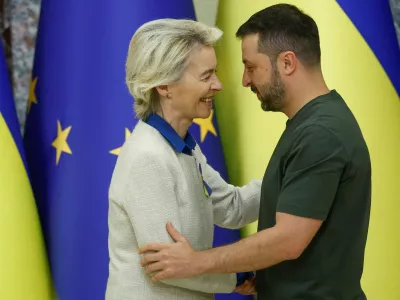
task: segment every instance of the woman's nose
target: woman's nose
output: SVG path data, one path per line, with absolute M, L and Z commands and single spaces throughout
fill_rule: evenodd
M 218 91 L 222 90 L 222 84 L 217 76 L 215 76 L 215 79 L 211 87 L 214 90 Z

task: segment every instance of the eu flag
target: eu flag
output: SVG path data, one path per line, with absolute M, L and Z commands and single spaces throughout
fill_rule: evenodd
M 136 0 L 117 0 L 55 1 L 45 0 L 42 2 L 27 119 L 25 137 L 28 164 L 46 241 L 52 274 L 57 292 L 61 300 L 104 299 L 108 272 L 108 229 L 107 225 L 108 203 L 108 187 L 119 150 L 135 124 L 131 97 L 125 85 L 125 61 L 130 39 L 137 28 L 145 22 L 161 18 L 195 18 L 192 1 L 184 0 Z M 226 177 L 221 147 L 214 118 L 193 124 L 192 132 L 199 137 L 199 142 L 212 165 Z M 216 244 L 231 242 L 238 238 L 238 231 L 217 231 Z

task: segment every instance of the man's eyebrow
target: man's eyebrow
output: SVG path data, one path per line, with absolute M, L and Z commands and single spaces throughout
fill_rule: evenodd
M 249 61 L 245 59 L 242 60 L 242 61 L 244 65 L 255 65 Z

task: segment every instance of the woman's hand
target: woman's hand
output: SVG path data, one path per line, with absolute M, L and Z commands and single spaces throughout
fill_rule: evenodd
M 236 288 L 233 292 L 236 292 L 245 295 L 251 295 L 256 293 L 255 284 L 255 276 L 251 277 L 253 278 L 247 280 L 241 285 Z

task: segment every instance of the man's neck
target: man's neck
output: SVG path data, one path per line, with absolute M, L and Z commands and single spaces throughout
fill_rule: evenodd
M 321 73 L 317 74 L 311 75 L 304 79 L 298 82 L 289 89 L 286 92 L 285 102 L 286 104 L 282 112 L 286 114 L 289 119 L 293 118 L 296 113 L 304 106 L 311 101 L 319 96 L 329 93 L 330 91 L 325 82 Z

